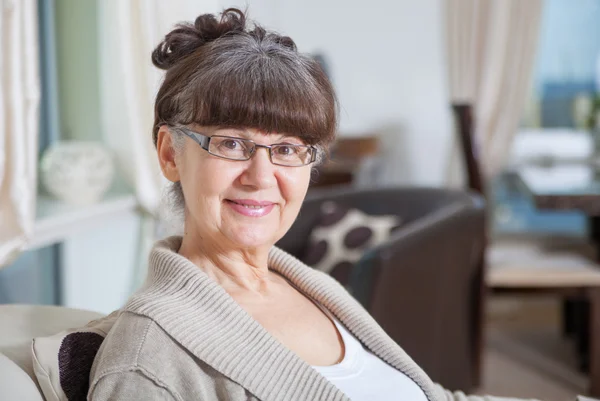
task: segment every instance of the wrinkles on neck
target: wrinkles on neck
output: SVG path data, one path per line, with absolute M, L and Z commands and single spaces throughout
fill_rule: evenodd
M 238 291 L 243 290 L 260 293 L 264 293 L 272 282 L 272 277 L 268 267 L 268 257 L 272 244 L 250 249 L 241 249 L 226 245 L 217 241 L 212 241 L 205 239 L 196 239 L 189 235 L 184 235 L 178 253 L 192 262 L 227 291 Z

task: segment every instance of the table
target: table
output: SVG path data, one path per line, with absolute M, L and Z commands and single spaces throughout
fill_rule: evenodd
M 351 185 L 353 182 L 358 171 L 359 163 L 355 162 L 339 161 L 328 161 L 314 169 L 313 168 L 310 186 L 313 187 L 321 187 L 337 185 Z
M 577 210 L 582 212 L 587 216 L 589 223 L 589 236 L 598 251 L 598 260 L 600 260 L 600 166 L 589 163 L 564 163 L 545 166 L 530 166 L 522 168 L 518 173 L 520 186 L 529 195 L 537 208 L 543 210 Z M 585 297 L 589 305 L 588 316 L 588 332 L 589 350 L 590 394 L 596 397 L 600 396 L 600 284 L 594 280 L 584 280 L 576 283 L 558 280 L 559 285 L 545 286 L 545 289 L 528 283 L 539 290 L 551 290 Z
M 588 217 L 590 233 L 590 237 L 597 247 L 600 261 L 600 165 L 570 163 L 551 165 L 547 167 L 533 166 L 524 168 L 518 173 L 522 186 L 531 197 L 536 207 L 542 210 L 578 210 L 582 212 Z
M 320 187 L 346 184 L 347 185 L 353 184 L 363 161 L 369 157 L 373 157 L 379 154 L 379 136 L 371 134 L 364 136 L 354 136 L 348 137 L 340 136 L 333 145 L 331 155 L 324 163 L 313 170 L 313 175 L 311 179 L 311 187 Z

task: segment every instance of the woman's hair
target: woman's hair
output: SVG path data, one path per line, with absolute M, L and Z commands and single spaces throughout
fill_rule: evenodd
M 248 25 L 245 13 L 233 7 L 222 12 L 219 20 L 212 14 L 199 15 L 193 23 L 179 23 L 152 52 L 152 62 L 159 68 L 166 70 L 166 75 L 155 100 L 155 118 L 153 130 L 153 139 L 155 146 L 160 125 L 174 127 L 191 124 L 214 126 L 258 129 L 268 133 L 282 133 L 298 137 L 308 144 L 317 146 L 322 154 L 334 138 L 337 127 L 338 105 L 333 87 L 318 61 L 297 51 L 296 45 L 291 38 L 267 31 L 257 24 Z M 175 183 L 170 190 L 172 207 L 183 209 L 184 200 L 180 183 Z M 184 142 L 183 136 L 173 129 L 175 151 L 181 151 Z
M 165 38 L 152 53 L 152 60 L 155 66 L 168 71 L 156 97 L 153 136 L 155 144 L 159 127 L 165 124 L 170 126 L 193 124 L 208 126 L 243 127 L 298 136 L 308 144 L 327 146 L 333 140 L 337 127 L 337 104 L 333 87 L 318 61 L 297 51 L 296 46 L 291 38 L 267 31 L 258 25 L 248 26 L 245 14 L 238 9 L 230 8 L 223 12 L 219 20 L 212 14 L 200 15 L 193 24 L 187 23 L 178 24 Z

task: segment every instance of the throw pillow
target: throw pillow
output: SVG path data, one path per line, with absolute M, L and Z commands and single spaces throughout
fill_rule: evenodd
M 32 343 L 32 353 L 34 372 L 44 396 L 47 401 L 77 401 L 86 399 L 89 386 L 89 376 L 94 359 L 105 337 L 114 324 L 119 315 L 118 310 L 105 317 L 89 322 L 85 327 L 67 330 L 51 336 L 35 338 Z
M 344 285 L 348 284 L 352 266 L 362 257 L 365 251 L 386 241 L 389 237 L 391 232 L 401 224 L 401 220 L 398 216 L 390 215 L 369 215 L 355 208 L 351 208 L 332 201 L 322 203 L 321 212 L 316 225 L 311 232 L 306 251 L 303 258 L 303 262 L 312 267 L 331 275 Z

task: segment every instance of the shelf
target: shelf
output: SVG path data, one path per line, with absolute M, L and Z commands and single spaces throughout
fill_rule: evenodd
M 137 209 L 137 202 L 135 197 L 130 191 L 122 190 L 118 191 L 114 190 L 106 194 L 103 200 L 97 203 L 88 205 L 70 205 L 48 196 L 40 195 L 37 200 L 36 211 L 36 220 L 32 239 L 28 245 L 27 250 L 39 248 L 61 242 L 82 230 L 86 230 L 100 224 L 108 219 L 116 218 L 123 213 L 129 213 Z

